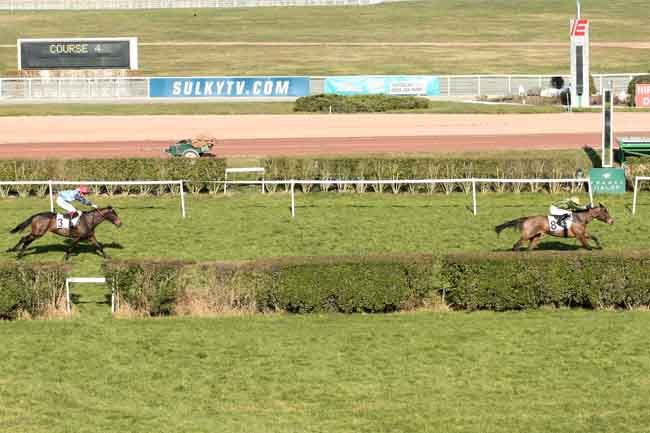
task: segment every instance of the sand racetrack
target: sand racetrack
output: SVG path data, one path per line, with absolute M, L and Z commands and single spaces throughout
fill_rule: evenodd
M 380 153 L 427 153 L 500 150 L 569 149 L 587 146 L 599 148 L 601 139 L 602 122 L 600 113 L 559 113 L 553 114 L 475 115 L 425 114 L 286 115 L 186 116 L 74 116 L 0 117 L 0 158 L 48 158 L 151 157 L 163 156 L 162 149 L 179 139 L 201 134 L 212 135 L 220 139 L 220 144 L 212 152 L 220 156 L 319 155 Z M 650 112 L 622 112 L 615 114 L 614 123 L 615 136 L 643 135 L 650 136 Z

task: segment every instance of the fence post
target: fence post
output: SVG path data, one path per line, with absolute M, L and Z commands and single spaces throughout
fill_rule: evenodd
M 507 95 L 512 95 L 512 77 L 510 74 L 508 77 L 508 91 Z
M 590 203 L 593 207 L 593 192 L 592 187 L 591 180 L 589 177 L 588 181 L 589 195 L 590 201 Z
M 181 180 L 179 181 L 180 191 L 181 203 L 182 217 L 185 218 L 186 216 L 185 202 L 184 197 L 183 180 Z
M 477 215 L 477 211 L 476 192 L 476 179 L 472 179 L 472 188 L 473 208 L 473 214 L 476 215 Z
M 478 79 L 478 94 L 477 96 L 481 97 L 481 77 L 479 74 Z
M 292 218 L 295 218 L 295 182 L 292 178 L 291 183 L 291 214 Z
M 634 189 L 633 198 L 633 202 L 632 215 L 635 215 L 636 210 L 637 200 L 638 183 L 639 181 L 638 177 L 639 176 L 635 177 Z
M 451 96 L 451 76 L 448 76 L 447 79 L 447 87 L 448 93 L 447 91 L 447 96 Z
M 227 190 L 227 171 L 226 171 L 224 179 L 224 195 L 226 194 Z
M 54 208 L 53 189 L 52 180 L 48 180 L 49 196 L 50 202 L 50 206 L 51 212 L 54 212 Z
M 70 313 L 71 307 L 69 285 L 69 281 L 67 277 L 65 282 L 66 296 L 66 312 L 69 313 Z

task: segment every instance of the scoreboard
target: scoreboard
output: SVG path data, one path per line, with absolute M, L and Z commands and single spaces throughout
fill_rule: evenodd
M 98 38 L 76 39 L 18 39 L 18 69 L 138 69 L 138 61 L 137 38 Z

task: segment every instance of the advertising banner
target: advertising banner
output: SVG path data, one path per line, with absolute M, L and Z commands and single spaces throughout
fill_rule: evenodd
M 620 168 L 593 168 L 589 170 L 590 179 L 594 194 L 595 193 L 625 193 L 626 183 L 625 170 Z
M 332 93 L 342 95 L 352 95 L 375 94 L 423 96 L 440 96 L 440 81 L 438 77 L 434 76 L 343 76 L 341 77 L 330 77 L 325 79 L 324 88 L 325 93 Z
M 171 78 L 154 78 L 150 79 L 149 89 L 151 97 L 182 98 L 205 97 L 295 97 L 308 96 L 310 92 L 310 81 L 308 77 L 185 77 L 173 77 Z
M 636 84 L 635 97 L 635 104 L 637 107 L 650 108 L 650 84 Z

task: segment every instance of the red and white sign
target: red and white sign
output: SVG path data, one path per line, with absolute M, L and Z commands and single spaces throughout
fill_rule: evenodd
M 572 20 L 572 23 L 570 33 L 571 38 L 574 39 L 577 45 L 584 45 L 585 39 L 588 35 L 589 25 L 589 21 L 585 19 L 580 19 L 578 20 Z
M 635 105 L 638 107 L 650 108 L 650 84 L 636 84 L 635 97 Z

